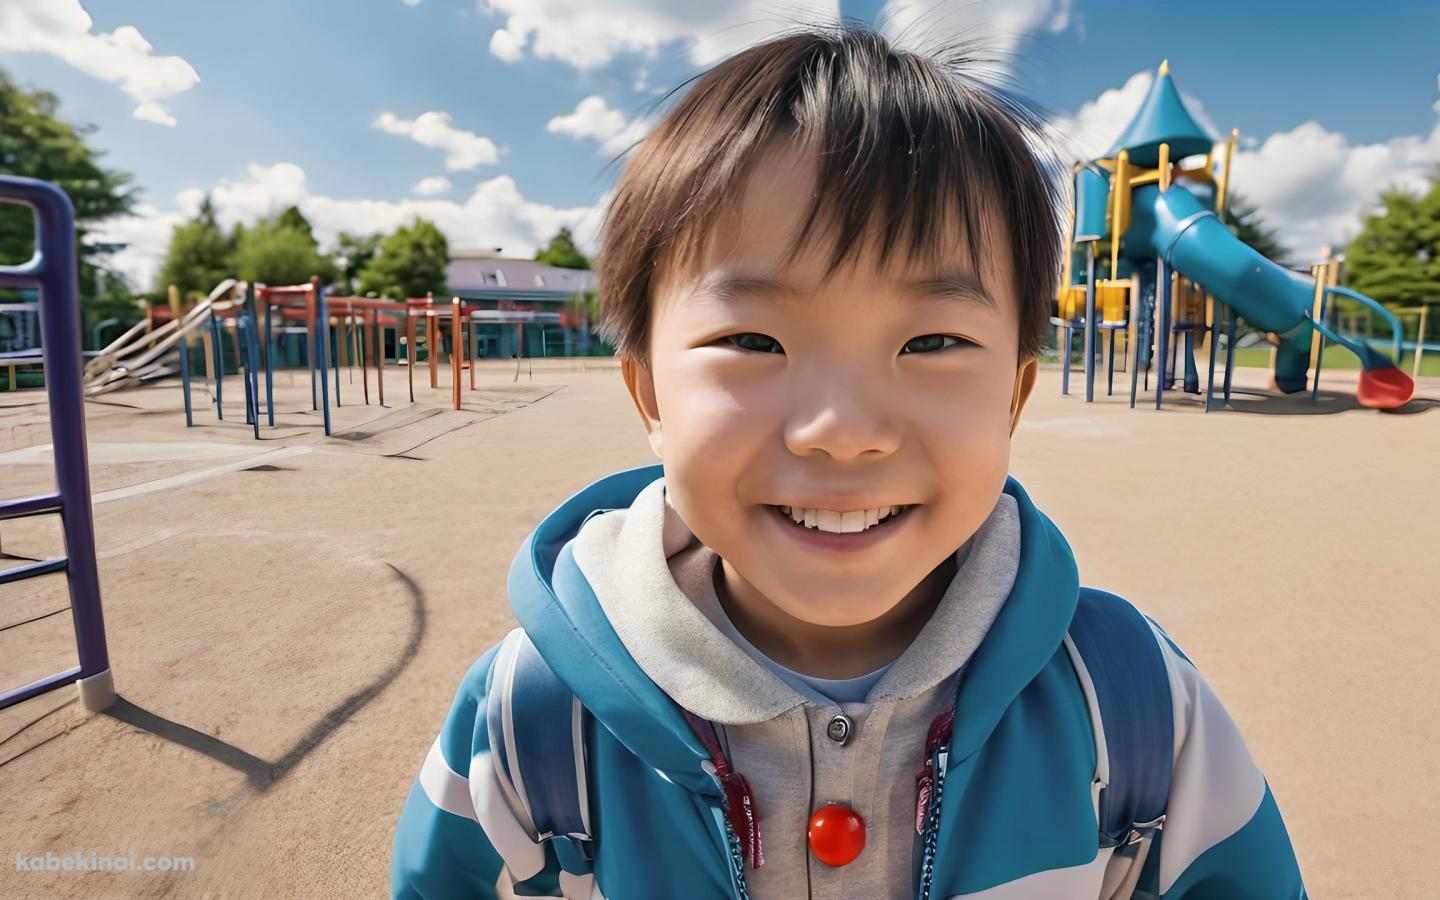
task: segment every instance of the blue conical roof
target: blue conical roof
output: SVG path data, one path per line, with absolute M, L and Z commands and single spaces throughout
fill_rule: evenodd
M 1113 157 L 1121 150 L 1128 151 L 1131 163 L 1144 166 L 1158 166 L 1160 143 L 1170 144 L 1169 158 L 1173 162 L 1188 156 L 1210 152 L 1215 141 L 1196 121 L 1181 98 L 1171 76 L 1167 61 L 1161 67 L 1136 115 L 1106 156 Z

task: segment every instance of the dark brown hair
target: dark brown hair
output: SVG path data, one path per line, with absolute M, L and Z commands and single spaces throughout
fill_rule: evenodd
M 650 309 L 656 277 L 663 267 L 694 265 L 719 214 L 741 194 L 752 165 L 775 137 L 787 136 L 815 149 L 818 159 L 814 200 L 791 252 L 819 234 L 830 239 L 832 272 L 869 241 L 878 240 L 882 259 L 898 249 L 934 262 L 957 249 L 946 238 L 959 233 L 975 265 L 992 246 L 1008 246 L 1019 303 L 1021 359 L 1037 353 L 1044 339 L 1063 254 L 1059 169 L 1044 140 L 1041 119 L 1033 109 L 1005 91 L 978 82 L 968 71 L 972 60 L 960 49 L 925 56 L 897 49 L 873 30 L 849 24 L 828 30 L 812 29 L 779 37 L 739 53 L 702 74 L 630 155 L 603 224 L 596 268 L 600 294 L 600 333 L 624 356 L 648 363 Z

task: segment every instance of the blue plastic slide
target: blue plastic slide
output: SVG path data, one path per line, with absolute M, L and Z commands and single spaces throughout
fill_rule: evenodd
M 1363 343 L 1338 334 L 1312 318 L 1315 282 L 1276 265 L 1233 235 L 1214 212 L 1209 210 L 1181 184 L 1171 184 L 1164 192 L 1154 183 L 1134 190 L 1131 223 L 1123 238 L 1129 255 L 1159 256 L 1176 271 L 1196 282 L 1258 328 L 1279 336 L 1275 375 L 1278 388 L 1290 394 L 1305 389 L 1314 329 L 1351 350 L 1360 358 L 1363 368 L 1357 398 L 1363 405 L 1375 408 L 1397 408 L 1410 400 L 1414 389 L 1413 381 L 1382 354 Z M 1328 293 L 1350 297 L 1380 312 L 1399 331 L 1394 316 L 1370 298 L 1344 288 L 1327 288 Z

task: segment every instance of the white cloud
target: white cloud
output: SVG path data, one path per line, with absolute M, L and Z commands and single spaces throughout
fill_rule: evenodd
M 421 2 L 421 0 L 402 0 L 402 3 L 407 6 L 412 7 L 418 6 Z
M 91 232 L 90 238 L 93 242 L 126 244 L 126 248 L 109 255 L 108 265 L 126 277 L 133 288 L 150 289 L 161 265 L 174 227 L 183 223 L 194 213 L 162 212 L 145 203 L 135 206 L 133 215 L 111 220 L 102 224 Z
M 625 115 L 619 111 L 608 107 L 603 97 L 594 95 L 581 99 L 573 113 L 552 118 L 547 124 L 547 132 L 559 134 L 566 134 L 579 139 L 591 138 L 602 142 L 614 137 L 624 129 L 627 123 Z
M 994 61 L 980 67 L 979 76 L 997 79 L 1008 73 L 1015 49 L 1025 36 L 1039 30 L 1058 34 L 1069 26 L 1072 0 L 889 0 L 878 16 L 882 33 L 902 47 L 924 52 L 956 42 L 973 43 L 982 55 Z
M 1277 229 L 1281 240 L 1300 260 L 1318 256 L 1322 244 L 1343 248 L 1363 226 L 1362 217 L 1377 208 L 1380 193 L 1393 187 L 1418 193 L 1428 187 L 1430 174 L 1440 162 L 1440 121 L 1425 135 L 1408 135 L 1373 144 L 1353 144 L 1344 136 L 1310 120 L 1291 130 L 1270 135 L 1255 150 L 1236 153 L 1232 187 L 1256 205 L 1264 222 Z
M 492 55 L 507 63 L 515 63 L 524 57 L 524 44 L 523 39 L 516 38 L 510 31 L 502 28 L 493 33 L 489 46 Z
M 220 224 L 228 230 L 237 222 L 251 224 L 295 204 L 308 218 L 322 247 L 333 247 L 340 232 L 388 232 L 418 216 L 434 222 L 446 234 L 452 249 L 502 246 L 507 254 L 530 256 L 563 226 L 571 228 L 583 250 L 593 250 L 601 214 L 608 196 L 589 206 L 556 207 L 526 199 L 510 176 L 502 175 L 480 182 L 463 202 L 424 198 L 408 198 L 397 201 L 332 197 L 310 193 L 305 172 L 294 164 L 283 162 L 270 165 L 250 164 L 244 180 L 222 180 L 209 190 Z M 138 206 L 135 215 L 107 222 L 95 232 L 95 240 L 128 242 L 132 246 L 112 256 L 111 263 L 140 288 L 151 288 L 167 248 L 172 228 L 194 215 L 206 192 L 194 187 L 177 194 L 173 211 L 161 211 L 149 206 Z
M 599 151 L 607 155 L 617 155 L 624 152 L 647 135 L 659 120 L 658 112 L 628 120 L 623 113 L 608 107 L 602 96 L 592 96 L 581 100 L 573 113 L 555 117 L 548 121 L 547 129 L 550 133 L 567 134 L 578 139 L 596 140 Z
M 133 113 L 134 117 L 140 120 L 172 127 L 178 124 L 176 120 L 163 105 L 156 101 L 147 101 L 136 108 Z
M 448 192 L 453 186 L 450 180 L 443 176 L 430 176 L 420 180 L 414 188 L 414 193 L 423 196 L 432 196 Z
M 708 64 L 797 24 L 832 23 L 839 18 L 839 0 L 685 0 L 486 0 L 481 9 L 504 17 L 504 25 L 491 36 L 491 54 L 507 62 L 516 62 L 528 53 L 536 58 L 561 60 L 583 71 L 599 67 L 626 53 L 654 59 L 661 48 L 677 42 L 686 48 L 693 63 Z
M 454 127 L 449 113 L 433 111 L 423 113 L 415 119 L 402 119 L 387 110 L 378 117 L 371 126 L 391 134 L 407 136 L 424 146 L 446 152 L 446 168 L 453 171 L 474 169 L 484 164 L 498 163 L 500 151 L 491 139 Z
M 92 33 L 93 21 L 77 0 L 5 0 L 0 5 L 0 50 L 48 53 L 92 77 L 114 84 L 139 103 L 134 113 L 136 118 L 144 121 L 173 126 L 176 121 L 158 101 L 186 91 L 199 82 L 199 75 L 186 60 L 178 56 L 154 56 L 152 46 L 134 26 L 123 25 L 108 33 Z

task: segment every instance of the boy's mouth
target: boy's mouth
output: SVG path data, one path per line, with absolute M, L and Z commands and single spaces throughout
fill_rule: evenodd
M 911 506 L 887 506 L 864 510 L 842 512 L 820 509 L 772 505 L 771 508 L 797 526 L 811 530 L 837 534 L 854 534 L 864 532 L 889 522 L 909 510 Z

